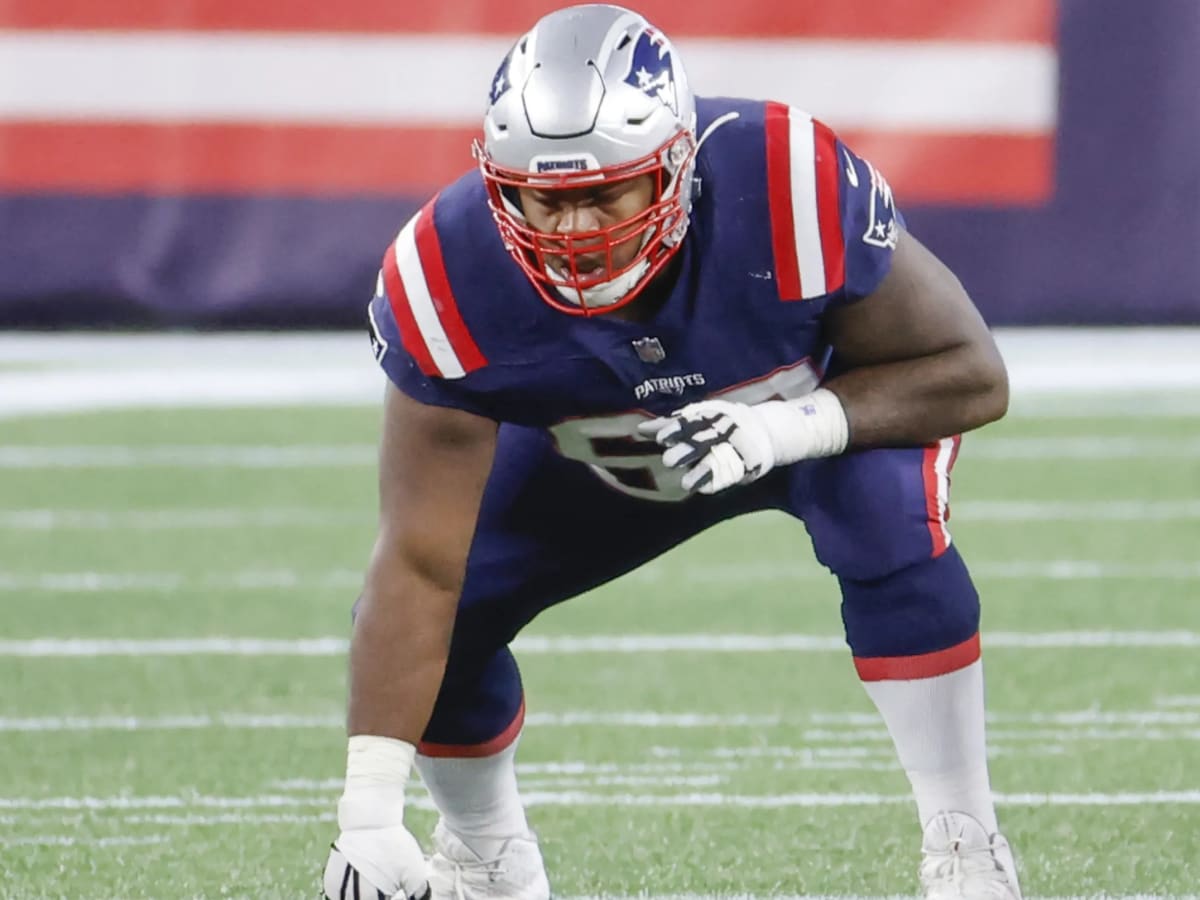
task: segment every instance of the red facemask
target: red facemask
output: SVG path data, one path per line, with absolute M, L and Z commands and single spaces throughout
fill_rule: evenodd
M 672 173 L 688 167 L 695 150 L 691 133 L 683 130 L 655 152 L 637 160 L 601 168 L 553 173 L 535 173 L 502 167 L 493 162 L 477 142 L 475 152 L 488 192 L 489 206 L 506 248 L 543 298 L 552 307 L 567 314 L 588 316 L 608 313 L 632 302 L 678 250 L 687 214 L 681 203 L 679 184 L 672 184 Z M 653 200 L 647 208 L 620 222 L 596 230 L 549 233 L 533 229 L 520 213 L 516 192 L 518 188 L 534 188 L 541 192 L 592 190 L 600 183 L 626 181 L 646 175 L 654 176 Z M 602 302 L 588 300 L 588 292 L 636 271 L 640 273 L 619 299 Z M 640 248 L 629 263 L 614 269 L 614 250 L 632 241 Z M 666 163 L 673 158 L 679 162 L 669 170 Z

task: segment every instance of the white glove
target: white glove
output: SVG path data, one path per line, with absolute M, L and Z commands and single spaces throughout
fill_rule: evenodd
M 774 467 L 776 460 L 766 426 L 754 406 L 720 400 L 707 400 L 691 404 L 665 417 L 639 424 L 638 430 L 664 447 L 663 463 L 670 468 L 687 468 L 681 483 L 686 490 L 712 494 L 736 484 L 746 483 L 760 477 Z
M 637 430 L 666 448 L 662 460 L 667 467 L 687 469 L 681 481 L 686 490 L 711 495 L 735 485 L 749 483 L 768 473 L 773 467 L 811 458 L 836 455 L 844 450 L 848 442 L 848 422 L 838 397 L 824 388 L 801 398 L 750 405 L 722 400 L 708 400 L 692 403 L 668 416 L 640 423 Z
M 412 744 L 392 738 L 358 735 L 349 739 L 346 787 L 338 805 L 338 821 L 341 832 L 331 848 L 323 879 L 324 897 L 328 900 L 429 900 L 431 894 L 426 872 L 426 862 L 418 842 L 403 824 L 404 790 L 416 750 Z
M 343 831 L 331 847 L 323 878 L 324 897 L 328 900 L 429 900 L 431 893 L 426 874 L 426 861 L 416 840 L 404 825 L 385 828 Z

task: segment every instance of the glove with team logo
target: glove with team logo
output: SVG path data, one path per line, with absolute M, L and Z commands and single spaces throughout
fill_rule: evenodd
M 849 427 L 840 400 L 831 391 L 821 388 L 804 397 L 750 405 L 722 400 L 706 400 L 691 404 L 669 415 L 639 424 L 638 431 L 664 447 L 663 462 L 667 467 L 685 469 L 681 483 L 686 490 L 711 495 L 735 485 L 753 482 L 775 467 L 805 459 L 835 455 L 847 448 Z
M 322 879 L 324 900 L 429 900 L 431 894 L 426 873 L 426 862 L 418 842 L 403 824 L 404 786 L 408 778 L 415 752 L 413 744 L 389 738 L 354 735 L 350 740 L 346 787 L 338 805 L 339 836 L 331 848 Z

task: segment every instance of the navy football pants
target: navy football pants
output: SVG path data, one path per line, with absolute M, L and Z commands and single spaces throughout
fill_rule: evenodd
M 558 455 L 545 431 L 502 425 L 495 464 L 485 492 L 456 621 L 446 676 L 420 750 L 431 755 L 481 755 L 501 749 L 518 729 L 523 709 L 519 672 L 506 644 L 542 610 L 630 571 L 716 523 L 747 512 L 770 509 L 786 511 L 804 520 L 819 560 L 839 577 L 848 642 L 863 678 L 914 677 L 967 664 L 977 655 L 978 598 L 958 554 L 945 540 L 942 516 L 948 473 L 957 444 L 922 448 L 866 451 L 779 468 L 757 482 L 715 496 L 665 503 L 636 499 L 607 486 L 584 465 Z M 936 659 L 934 671 L 920 661 Z

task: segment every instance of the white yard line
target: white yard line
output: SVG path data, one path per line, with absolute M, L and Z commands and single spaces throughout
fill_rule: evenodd
M 76 847 L 74 846 L 95 847 L 142 846 L 166 843 L 169 839 L 162 835 L 148 836 L 128 836 L 86 837 L 67 835 L 35 835 L 10 837 L 0 836 L 0 846 L 10 847 L 37 846 Z
M 785 723 L 783 717 L 777 715 L 715 714 L 693 712 L 675 713 L 577 711 L 554 713 L 531 712 L 526 715 L 525 722 L 532 726 L 572 727 L 577 726 L 656 727 L 691 729 L 718 728 L 750 728 L 777 727 Z
M 260 730 L 265 729 L 336 729 L 344 726 L 344 713 L 323 715 L 280 715 L 268 716 L 233 714 L 215 715 L 121 716 L 72 716 L 0 717 L 0 733 L 121 731 L 126 732 L 203 730 L 219 728 Z M 526 724 L 532 728 L 549 727 L 619 726 L 693 729 L 734 727 L 761 728 L 777 727 L 786 723 L 781 716 L 755 716 L 690 713 L 676 714 L 661 714 L 649 712 L 569 712 L 565 713 L 532 713 L 526 716 Z
M 264 469 L 325 467 L 353 467 L 376 466 L 379 450 L 371 444 L 323 445 L 233 445 L 199 444 L 189 445 L 129 446 L 119 445 L 0 445 L 0 469 L 94 469 L 168 467 Z
M 521 782 L 521 793 L 561 789 L 617 787 L 645 787 L 649 788 L 670 787 L 697 787 L 716 788 L 728 781 L 728 776 L 715 774 L 690 775 L 628 775 L 598 776 L 586 778 L 554 777 L 542 777 L 524 778 Z
M 1136 428 L 1145 428 L 1149 420 L 1186 420 L 1193 422 L 1200 418 L 1200 395 L 1195 391 L 1179 390 L 1172 392 L 1163 392 L 1151 389 L 1121 394 L 1108 391 L 1099 391 L 1095 393 L 1019 393 L 1012 395 L 1007 420 L 1052 421 L 1056 422 L 1086 419 L 1107 420 L 1118 419 L 1127 423 L 1137 423 Z
M 348 526 L 371 526 L 374 521 L 374 514 L 366 509 L 357 511 L 310 508 L 197 508 L 122 510 L 56 509 L 52 508 L 0 510 L 0 528 L 21 531 L 86 530 L 125 530 L 148 531 L 196 529 L 273 528 L 338 528 Z
M 1128 563 L 1082 559 L 1054 559 L 1050 560 L 968 561 L 972 573 L 980 578 L 1012 580 L 1046 579 L 1051 580 L 1088 580 L 1122 578 L 1167 580 L 1188 580 L 1200 578 L 1200 560 L 1170 560 L 1142 563 Z M 795 580 L 828 577 L 828 573 L 815 563 L 761 560 L 754 561 L 694 563 L 685 567 L 661 562 L 652 562 L 626 576 L 632 583 L 655 584 L 669 579 L 673 584 L 767 584 Z
M 953 503 L 954 519 L 960 523 L 976 521 L 986 522 L 1007 521 L 1026 522 L 1049 521 L 1168 521 L 1200 519 L 1200 500 L 1147 501 L 1143 500 L 1110 501 L 1056 501 L 962 500 Z
M 512 646 L 517 653 L 573 654 L 589 652 L 613 653 L 672 652 L 848 652 L 844 638 L 832 636 L 825 637 L 801 634 L 759 635 L 710 635 L 704 634 L 644 635 L 518 637 Z M 1200 647 L 1200 633 L 1188 631 L 1106 631 L 1020 632 L 984 631 L 983 642 L 987 648 L 1060 649 L 1096 647 Z
M 580 791 L 532 791 L 521 794 L 526 806 L 590 806 L 620 808 L 707 808 L 722 807 L 764 809 L 853 807 L 912 803 L 911 794 L 834 793 L 733 794 L 714 791 L 654 794 L 603 793 Z M 323 809 L 330 804 L 332 794 L 309 796 L 271 794 L 252 796 L 142 796 L 120 795 L 116 796 L 0 797 L 0 809 L 31 811 L 67 810 L 95 812 L 141 810 L 194 810 Z M 1200 804 L 1200 790 L 1138 792 L 1036 793 L 994 794 L 997 805 L 1029 807 L 1109 807 Z M 434 807 L 428 798 L 418 796 L 409 801 L 414 808 L 433 811 Z
M 157 809 L 237 809 L 315 807 L 328 804 L 328 797 L 312 797 L 273 795 L 241 796 L 168 795 L 144 796 L 118 795 L 106 797 L 85 796 L 31 797 L 0 797 L 0 809 L 97 811 Z
M 133 639 L 45 638 L 22 640 L 0 640 L 0 658 L 195 656 L 342 656 L 348 648 L 346 638 L 330 636 L 304 639 L 226 638 Z M 849 652 L 843 637 L 800 634 L 758 635 L 669 634 L 642 635 L 562 636 L 519 636 L 511 645 L 518 654 L 573 655 L 588 653 L 634 654 L 672 652 L 738 653 L 783 652 L 796 653 Z M 1183 630 L 1143 631 L 984 632 L 983 643 L 989 649 L 1175 648 L 1200 648 L 1200 633 Z
M 315 445 L 298 444 L 274 445 L 189 444 L 146 446 L 108 445 L 11 445 L 0 445 L 0 469 L 28 470 L 89 469 L 118 469 L 162 467 L 253 469 L 328 468 L 376 467 L 379 449 L 373 444 Z M 1043 437 L 1005 438 L 974 436 L 964 445 L 963 454 L 973 459 L 1026 461 L 1033 460 L 1103 461 L 1147 458 L 1166 459 L 1194 459 L 1200 455 L 1200 436 L 1191 435 L 1172 438 L 1141 436 L 1078 435 L 1065 437 Z
M 230 813 L 211 815 L 135 814 L 119 816 L 121 822 L 132 825 L 163 825 L 179 827 L 199 827 L 229 825 L 240 826 L 262 824 L 308 824 L 318 822 L 337 822 L 336 812 L 330 811 L 325 813 L 303 814 L 278 813 L 258 814 Z
M 81 509 L 47 508 L 0 510 L 0 528 L 23 531 L 82 530 L 128 530 L 145 531 L 201 529 L 262 528 L 329 528 L 372 525 L 375 517 L 371 511 L 315 508 L 197 508 L 149 509 Z M 1115 521 L 1175 521 L 1200 519 L 1199 500 L 1144 501 L 1140 500 L 1079 501 L 962 500 L 954 503 L 954 516 L 960 522 Z M 776 528 L 778 516 L 765 517 L 761 519 Z
M 567 710 L 528 713 L 525 724 L 533 728 L 610 727 L 688 729 L 728 728 L 806 728 L 801 736 L 810 741 L 885 739 L 889 736 L 875 713 L 838 713 L 820 712 L 787 716 L 776 714 L 761 715 L 681 712 Z M 1082 710 L 1050 713 L 989 713 L 988 720 L 993 727 L 993 736 L 1013 740 L 1036 739 L 1062 740 L 1098 736 L 1153 739 L 1155 731 L 1146 726 L 1164 728 L 1165 739 L 1195 739 L 1200 733 L 1200 711 L 1143 710 Z M 337 729 L 345 725 L 343 712 L 263 715 L 236 713 L 205 714 L 66 716 L 0 717 L 0 733 L 120 731 L 124 732 L 179 731 L 217 729 Z M 793 756 L 799 754 L 842 756 L 851 751 L 829 748 L 796 750 L 790 747 L 717 748 L 708 752 L 716 756 Z M 521 769 L 530 774 L 626 773 L 630 767 L 619 763 L 607 768 L 580 763 L 547 763 Z M 676 755 L 679 748 L 658 748 L 657 755 Z M 670 771 L 666 764 L 656 764 L 651 771 Z M 863 749 L 857 755 L 868 755 L 875 752 Z
M 367 353 L 365 363 L 342 362 L 334 365 L 300 364 L 276 369 L 264 368 L 259 358 L 248 364 L 244 359 L 222 369 L 215 360 L 207 370 L 197 363 L 185 367 L 172 362 L 162 366 L 143 365 L 122 369 L 74 369 L 27 372 L 0 372 L 0 419 L 31 416 L 89 413 L 135 409 L 228 408 L 241 407 L 381 406 L 386 378 Z
M 522 779 L 550 775 L 589 778 L 596 776 L 639 774 L 650 776 L 665 774 L 674 775 L 690 772 L 733 772 L 743 767 L 740 763 L 730 761 L 712 762 L 602 763 L 579 761 L 540 763 L 517 763 L 516 768 Z M 265 785 L 273 791 L 331 791 L 340 792 L 344 786 L 344 778 L 320 779 L 298 778 L 279 779 Z
M 83 571 L 48 573 L 42 572 L 26 573 L 0 570 L 0 593 L 101 593 L 205 591 L 250 591 L 306 588 L 310 589 L 355 591 L 362 586 L 362 570 L 331 570 L 308 572 L 283 567 L 198 575 L 175 571 Z M 1144 563 L 1126 563 L 1081 559 L 971 561 L 972 574 L 982 579 L 1071 581 L 1119 579 L 1190 580 L 1200 579 L 1200 560 L 1166 560 Z M 624 576 L 634 585 L 654 585 L 669 579 L 673 583 L 743 586 L 818 579 L 832 584 L 832 575 L 815 562 L 763 561 L 710 562 L 680 566 L 671 561 L 652 562 Z
M 288 569 L 264 569 L 198 576 L 177 572 L 110 572 L 90 571 L 28 574 L 0 571 L 0 592 L 107 593 L 146 592 L 173 592 L 185 590 L 252 591 L 300 588 L 343 589 L 355 590 L 362 586 L 363 572 L 358 570 L 333 570 L 309 573 Z
M 96 593 L 119 594 L 134 592 L 169 593 L 184 591 L 265 591 L 286 589 L 357 590 L 362 586 L 363 572 L 356 569 L 307 572 L 286 568 L 242 570 L 230 573 L 195 574 L 175 571 L 126 571 L 20 572 L 0 570 L 0 593 Z M 1084 559 L 970 561 L 971 572 L 980 579 L 1025 581 L 1032 580 L 1067 581 L 1126 579 L 1147 579 L 1169 581 L 1189 581 L 1200 579 L 1200 560 L 1165 560 L 1143 563 L 1126 563 Z M 815 562 L 763 561 L 710 562 L 680 566 L 671 561 L 654 561 L 624 576 L 632 585 L 654 585 L 669 580 L 673 583 L 746 586 L 799 581 L 825 581 L 832 585 L 832 575 Z
M 202 730 L 219 728 L 260 730 L 265 729 L 335 729 L 344 725 L 345 718 L 342 714 L 312 715 L 281 715 L 267 716 L 242 714 L 196 715 L 181 714 L 161 716 L 78 716 L 0 717 L 0 732 L 75 732 L 114 731 L 129 732 Z
M 50 592 L 59 593 L 126 592 L 143 591 L 164 592 L 182 590 L 186 578 L 179 573 L 120 573 L 85 571 L 56 573 L 24 574 L 0 572 L 0 592 L 19 593 Z
M 219 637 L 190 639 L 41 639 L 0 641 L 0 657 L 121 657 L 217 655 L 223 656 L 343 656 L 348 648 L 347 639 L 340 637 L 322 637 L 307 639 L 264 639 Z
M 989 714 L 989 722 L 1005 725 L 1017 724 L 1078 726 L 1107 725 L 1200 725 L 1200 711 L 1164 709 L 1136 710 L 1115 710 L 1107 711 L 1089 708 L 1075 711 L 1006 713 L 993 712 Z M 880 718 L 874 713 L 836 712 L 819 712 L 810 714 L 808 718 L 813 723 L 826 725 L 869 726 L 878 724 Z
M 1094 460 L 1099 461 L 1153 458 L 1160 459 L 1196 459 L 1200 454 L 1200 437 L 1192 435 L 1173 438 L 1150 436 L 1112 436 L 1089 435 L 1083 436 L 1027 438 L 1003 438 L 973 435 L 964 442 L 962 453 L 965 458 L 996 460 Z
M 1120 578 L 1126 579 L 1190 580 L 1200 578 L 1200 560 L 1167 560 L 1150 563 L 1127 563 L 1087 560 L 1062 559 L 1043 561 L 1016 560 L 1009 562 L 980 561 L 970 564 L 972 572 L 982 578 L 996 579 L 1103 580 Z

